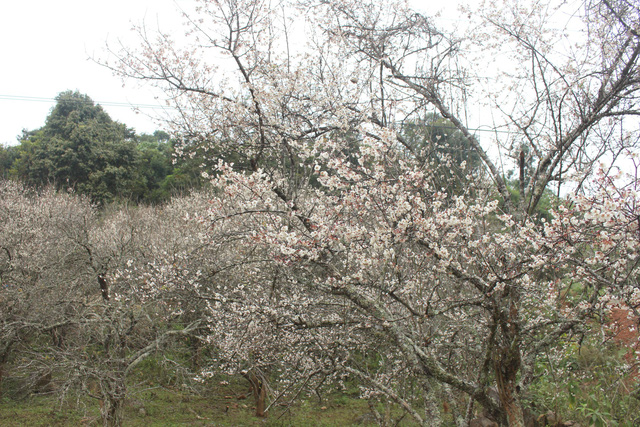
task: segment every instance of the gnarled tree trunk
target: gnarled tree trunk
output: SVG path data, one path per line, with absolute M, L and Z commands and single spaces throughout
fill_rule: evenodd
M 518 312 L 515 295 L 510 295 L 511 299 L 508 314 L 501 319 L 501 326 L 504 336 L 503 346 L 499 347 L 494 359 L 494 368 L 500 403 L 509 426 L 514 427 L 524 427 L 523 412 L 517 394 L 517 376 L 521 367 L 520 338 L 518 323 Z M 512 289 L 511 294 L 515 293 Z
M 265 411 L 266 407 L 266 395 L 267 389 L 266 380 L 261 373 L 256 373 L 253 369 L 242 374 L 249 381 L 255 401 L 256 407 L 256 417 L 265 417 L 266 415 Z

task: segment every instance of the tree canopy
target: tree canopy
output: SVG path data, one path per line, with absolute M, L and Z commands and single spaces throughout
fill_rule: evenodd
M 119 196 L 138 196 L 141 190 L 136 185 L 139 180 L 138 164 L 139 160 L 133 131 L 123 124 L 113 121 L 100 105 L 95 105 L 89 96 L 67 90 L 56 97 L 56 103 L 42 128 L 25 133 L 21 140 L 18 157 L 13 165 L 13 174 L 29 185 L 40 185 L 52 184 L 59 188 L 68 188 L 90 196 L 96 203 L 105 203 L 113 200 Z
M 89 196 L 93 202 L 103 205 L 120 200 L 149 203 L 164 203 L 173 195 L 202 186 L 200 159 L 175 158 L 175 143 L 166 132 L 158 131 L 150 135 L 146 134 L 138 135 L 124 124 L 115 121 L 87 95 L 66 90 L 56 97 L 56 102 L 42 128 L 23 132 L 19 146 L 2 148 L 0 152 L 0 170 L 5 178 L 16 178 L 28 185 L 40 187 L 53 184 L 57 189 L 71 190 Z

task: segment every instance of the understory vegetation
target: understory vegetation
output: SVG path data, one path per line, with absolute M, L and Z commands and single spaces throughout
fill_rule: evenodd
M 148 358 L 136 371 L 131 379 L 127 398 L 123 408 L 124 424 L 130 426 L 210 425 L 231 426 L 247 425 L 286 426 L 415 425 L 402 408 L 390 402 L 380 403 L 373 408 L 363 399 L 356 380 L 340 384 L 328 384 L 310 394 L 305 394 L 294 400 L 285 399 L 274 406 L 268 418 L 256 417 L 256 408 L 250 385 L 239 376 L 217 375 L 205 381 L 197 381 L 177 375 L 172 366 L 176 362 L 171 355 Z M 634 426 L 640 405 L 623 372 L 625 361 L 620 357 L 621 349 L 603 351 L 599 348 L 587 347 L 569 352 L 560 369 L 571 369 L 570 379 L 563 383 L 556 382 L 557 374 L 550 372 L 548 364 L 540 364 L 541 377 L 534 385 L 526 403 L 532 409 L 529 421 L 535 419 L 539 425 L 545 425 L 545 416 L 551 412 L 557 417 L 557 425 L 570 421 L 584 425 L 605 426 L 609 425 Z M 56 374 L 34 386 L 31 378 L 9 375 L 4 382 L 4 396 L 0 403 L 0 426 L 43 426 L 96 425 L 101 423 L 100 400 L 83 395 L 79 390 L 71 390 L 63 397 L 59 388 L 63 375 Z M 455 415 L 448 398 L 441 401 L 441 426 L 456 426 Z

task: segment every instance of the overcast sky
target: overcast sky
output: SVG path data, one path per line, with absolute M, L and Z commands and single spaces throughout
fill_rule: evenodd
M 120 40 L 128 46 L 136 46 L 137 39 L 131 30 L 132 24 L 144 23 L 151 28 L 157 27 L 167 32 L 182 31 L 180 15 L 175 0 L 118 0 L 102 1 L 80 0 L 4 0 L 0 12 L 0 144 L 17 144 L 16 138 L 23 129 L 33 130 L 43 126 L 47 115 L 55 103 L 52 98 L 66 90 L 76 90 L 88 95 L 96 102 L 102 105 L 112 118 L 132 127 L 139 133 L 150 133 L 161 127 L 146 115 L 154 116 L 154 109 L 145 107 L 154 104 L 161 108 L 151 89 L 129 84 L 123 88 L 120 79 L 89 58 L 104 56 L 107 41 L 114 44 Z M 130 105 L 143 105 L 142 114 L 134 113 Z M 176 0 L 185 7 L 191 2 L 187 0 Z M 450 0 L 447 4 L 456 4 L 458 0 Z
M 54 104 L 53 98 L 59 93 L 66 90 L 78 90 L 102 105 L 111 117 L 132 127 L 138 132 L 152 132 L 159 127 L 143 114 L 134 113 L 129 104 L 158 105 L 150 88 L 138 88 L 132 84 L 123 88 L 120 80 L 108 70 L 92 61 L 90 57 L 103 55 L 106 41 L 114 43 L 120 39 L 135 44 L 135 38 L 130 29 L 133 23 L 144 22 L 151 26 L 159 25 L 163 29 L 181 29 L 179 15 L 173 0 L 119 0 L 101 1 L 79 0 L 20 0 L 3 2 L 0 14 L 0 144 L 14 144 L 22 129 L 34 129 L 43 126 L 46 117 Z M 153 113 L 152 109 L 144 108 L 143 112 Z

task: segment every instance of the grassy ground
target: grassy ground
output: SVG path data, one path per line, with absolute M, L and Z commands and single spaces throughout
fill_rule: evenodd
M 230 386 L 226 386 L 204 396 L 188 393 L 175 389 L 163 387 L 134 391 L 125 408 L 125 426 L 297 426 L 344 426 L 373 424 L 366 402 L 358 399 L 341 396 L 320 402 L 316 399 L 302 402 L 287 408 L 282 406 L 274 407 L 267 418 L 260 419 L 253 416 L 255 410 L 251 398 L 245 398 Z M 68 401 L 62 404 L 55 397 L 38 395 L 16 400 L 6 399 L 0 403 L 0 426 L 81 426 L 100 425 L 99 406 L 98 401 Z

